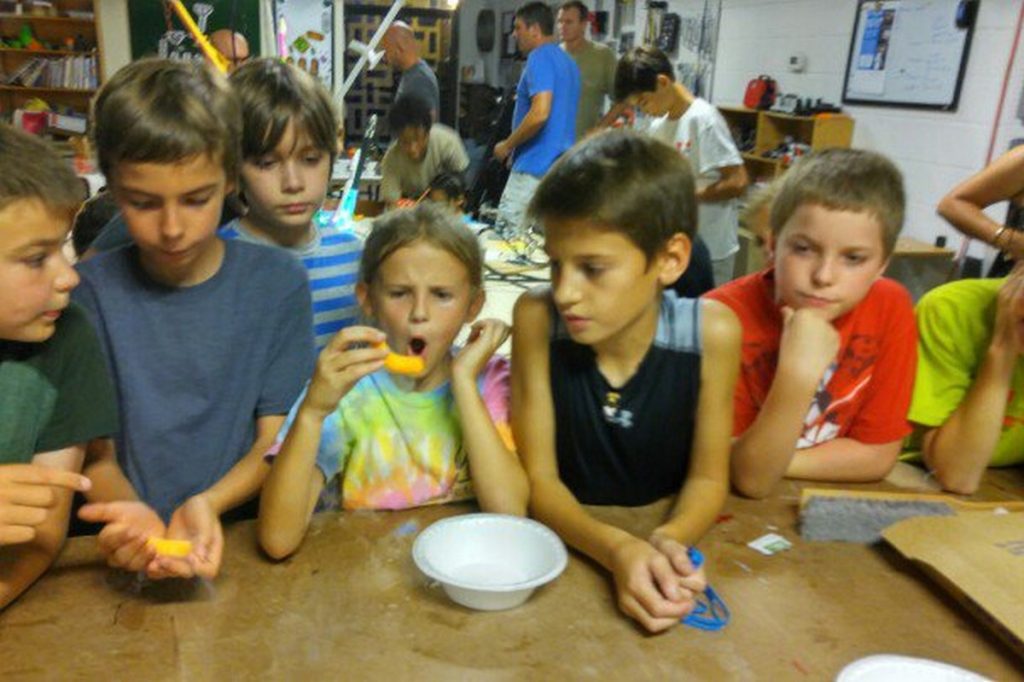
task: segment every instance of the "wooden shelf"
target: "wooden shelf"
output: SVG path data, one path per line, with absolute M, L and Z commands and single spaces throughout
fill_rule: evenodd
M 83 18 L 63 16 L 39 16 L 27 14 L 17 14 L 5 13 L 0 15 L 0 21 L 13 21 L 30 22 L 53 23 L 68 23 L 92 26 L 95 24 L 95 18 Z
M 91 56 L 96 53 L 92 50 L 86 51 L 50 50 L 34 50 L 18 48 L 0 48 L 0 54 L 10 54 L 30 56 L 54 56 L 58 57 L 69 56 Z
M 742 157 L 747 161 L 759 163 L 774 164 L 778 163 L 778 159 L 767 157 L 751 152 L 743 152 Z
M 95 94 L 96 89 L 78 89 L 54 87 L 30 87 L 15 85 L 0 85 L 0 92 L 22 92 L 36 94 L 58 94 L 81 95 L 83 96 Z
M 40 98 L 60 108 L 69 108 L 81 114 L 87 113 L 90 100 L 96 92 L 96 87 L 63 87 L 63 84 L 98 86 L 101 81 L 102 65 L 100 14 L 102 7 L 98 0 L 51 0 L 59 16 L 47 16 L 0 12 L 0 33 L 7 35 L 15 34 L 27 25 L 36 39 L 44 45 L 55 49 L 32 50 L 15 47 L 0 46 L 0 64 L 5 74 L 12 75 L 26 68 L 36 85 L 27 86 L 12 84 L 0 85 L 0 116 L 8 118 L 31 98 Z M 87 50 L 66 49 L 72 41 L 78 40 L 82 37 L 91 48 Z M 92 16 L 86 17 L 66 16 L 68 12 L 86 12 Z M 94 63 L 96 81 L 88 79 L 92 72 L 85 70 Z M 28 68 L 33 62 L 44 62 L 45 69 Z
M 851 144 L 854 125 L 853 119 L 846 115 L 829 113 L 812 116 L 800 116 L 784 113 L 738 107 L 725 106 L 718 108 L 732 129 L 754 130 L 754 147 L 742 154 L 748 173 L 753 181 L 770 180 L 779 175 L 789 166 L 781 159 L 764 157 L 764 153 L 777 148 L 788 138 L 808 146 L 813 151 L 829 148 L 848 148 Z

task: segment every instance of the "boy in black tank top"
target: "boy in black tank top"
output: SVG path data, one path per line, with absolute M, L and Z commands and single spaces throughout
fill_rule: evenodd
M 529 210 L 544 226 L 552 276 L 552 289 L 524 294 L 515 305 L 513 329 L 513 431 L 531 483 L 531 508 L 535 516 L 612 573 L 621 609 L 651 632 L 667 629 L 693 608 L 693 596 L 705 587 L 703 572 L 693 568 L 685 552 L 713 523 L 728 493 L 728 461 L 732 423 L 732 395 L 739 367 L 741 329 L 735 315 L 723 304 L 679 298 L 663 291 L 687 268 L 696 221 L 694 178 L 687 162 L 668 145 L 630 132 L 610 131 L 587 139 L 564 155 L 541 181 Z M 582 504 L 641 505 L 680 491 L 671 516 L 645 538 L 597 521 Z

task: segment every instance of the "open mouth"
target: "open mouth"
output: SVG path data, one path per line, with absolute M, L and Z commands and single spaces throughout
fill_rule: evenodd
M 410 354 L 417 356 L 422 356 L 425 352 L 427 344 L 423 338 L 419 337 L 414 337 L 409 342 L 409 346 Z

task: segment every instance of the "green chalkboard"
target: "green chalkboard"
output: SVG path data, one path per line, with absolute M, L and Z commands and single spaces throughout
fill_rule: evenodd
M 146 56 L 159 56 L 177 59 L 201 59 L 201 53 L 175 14 L 163 0 L 128 0 L 129 18 L 132 58 L 137 59 Z M 205 0 L 198 2 L 182 0 L 205 34 L 224 28 L 232 28 L 246 37 L 249 43 L 252 56 L 258 56 L 260 41 L 259 0 Z

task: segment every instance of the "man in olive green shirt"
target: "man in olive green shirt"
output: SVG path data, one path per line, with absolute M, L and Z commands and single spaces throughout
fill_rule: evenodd
M 616 66 L 616 58 L 612 50 L 606 46 L 585 39 L 589 10 L 580 0 L 570 0 L 561 5 L 557 19 L 562 48 L 577 64 L 581 77 L 581 86 L 576 119 L 576 135 L 579 140 L 593 129 L 608 126 L 620 109 L 614 105 L 614 86 Z M 604 118 L 605 96 L 612 105 L 611 110 Z

